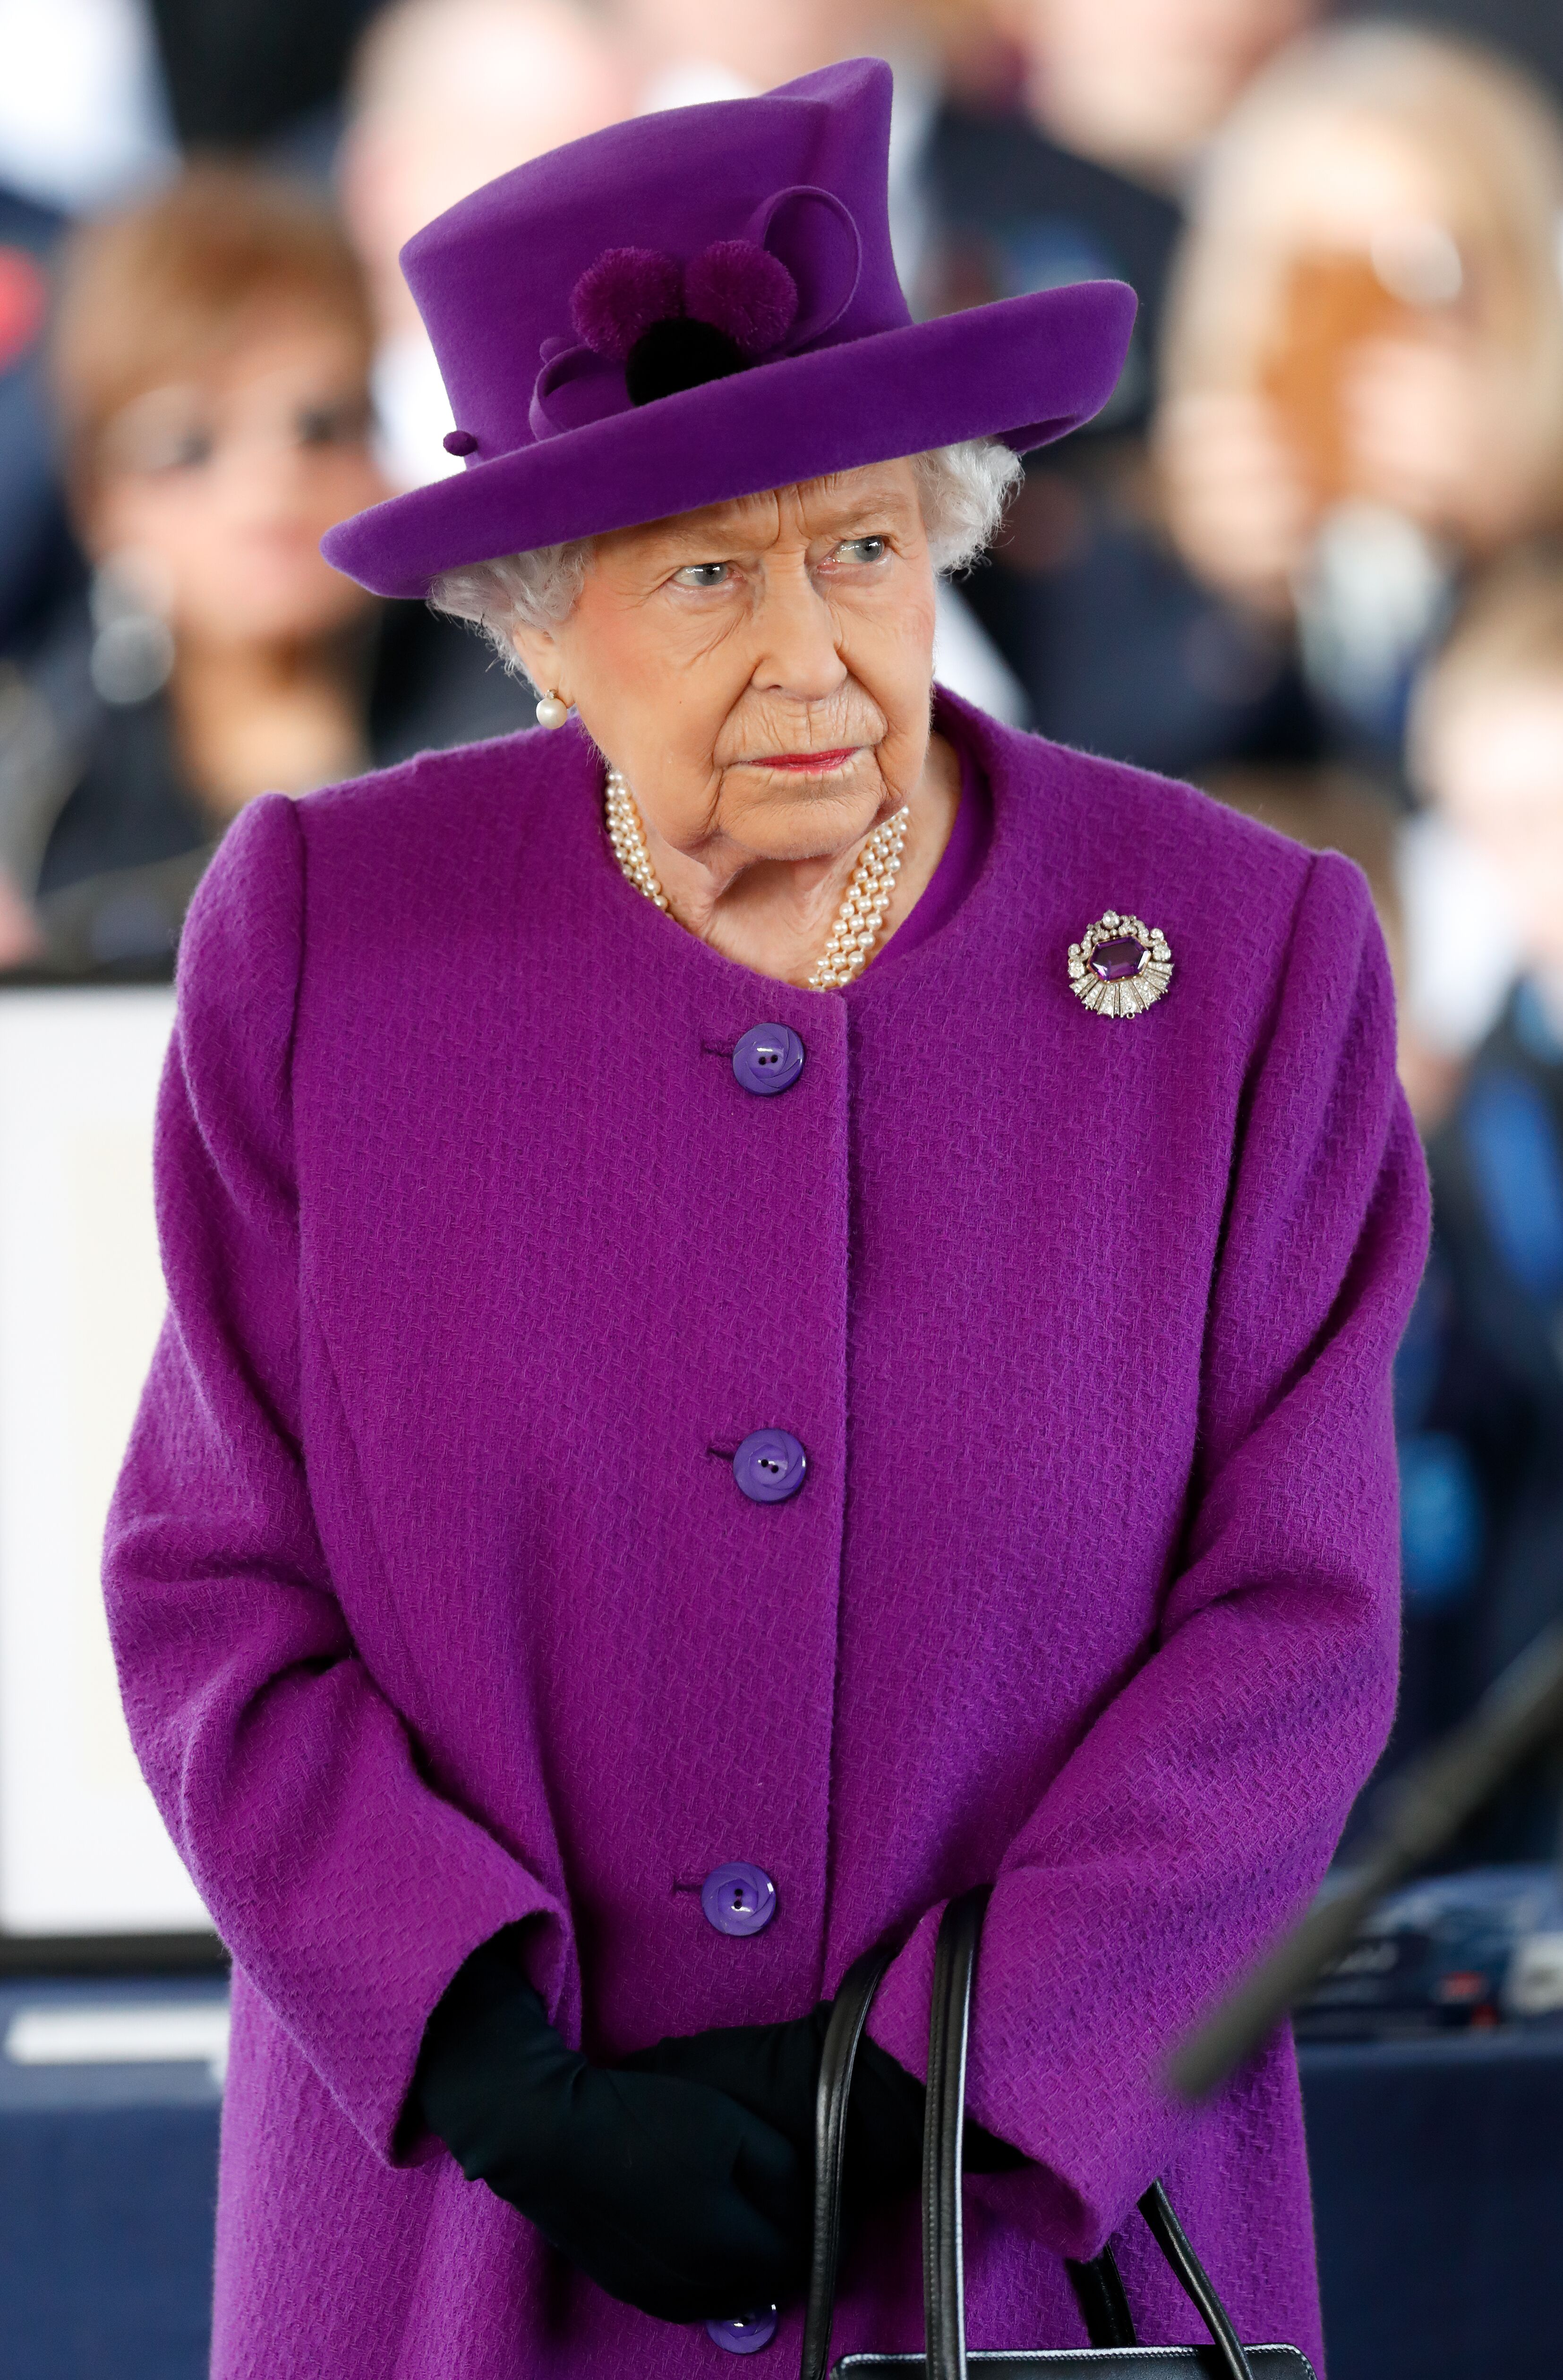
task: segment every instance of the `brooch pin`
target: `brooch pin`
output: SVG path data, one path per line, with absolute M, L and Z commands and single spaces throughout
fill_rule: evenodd
M 1147 928 L 1139 918 L 1109 910 L 1087 928 L 1079 942 L 1069 945 L 1068 969 L 1072 989 L 1084 1004 L 1094 1013 L 1119 1017 L 1137 1015 L 1162 998 L 1169 987 L 1174 963 L 1162 929 Z

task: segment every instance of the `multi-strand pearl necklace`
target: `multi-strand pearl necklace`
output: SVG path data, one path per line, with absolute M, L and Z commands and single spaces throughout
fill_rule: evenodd
M 611 842 L 624 875 L 663 912 L 670 906 L 650 861 L 635 801 L 620 771 L 611 768 L 607 776 L 606 821 Z
M 903 862 L 910 812 L 903 807 L 874 830 L 860 854 L 825 949 L 806 979 L 811 989 L 836 989 L 853 981 L 867 964 L 881 931 Z M 660 909 L 667 913 L 670 905 L 651 863 L 636 802 L 621 771 L 611 767 L 607 776 L 606 820 L 610 840 L 624 875 Z

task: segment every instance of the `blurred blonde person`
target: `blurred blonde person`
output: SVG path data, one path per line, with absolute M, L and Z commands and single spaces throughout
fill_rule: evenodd
M 1563 131 L 1547 103 L 1510 70 L 1474 48 L 1402 28 L 1331 30 L 1285 54 L 1255 83 L 1213 146 L 1169 314 L 1158 445 L 1170 528 L 1187 560 L 1211 584 L 1278 618 L 1297 617 L 1313 680 L 1351 721 L 1393 746 L 1411 668 L 1438 626 L 1461 570 L 1558 516 L 1563 489 L 1563 309 L 1556 244 L 1563 194 Z
M 1081 272 L 1127 280 L 1141 302 L 1128 363 L 1112 402 L 1088 433 L 1031 466 L 1006 540 L 971 591 L 973 604 L 1026 687 L 1035 724 L 1052 738 L 1183 776 L 1278 752 L 1299 759 L 1313 746 L 1283 638 L 1220 601 L 1170 560 L 1150 498 L 1145 454 L 1167 285 L 1182 227 L 1181 198 L 1192 163 L 1255 72 L 1318 11 L 1322 0 L 990 0 L 989 19 L 1012 42 L 1008 79 L 980 83 L 981 39 L 968 39 L 929 150 L 935 225 L 925 285 L 930 312 L 1048 285 Z
M 401 0 L 376 17 L 357 54 L 338 168 L 343 215 L 370 280 L 378 333 L 373 381 L 382 465 L 396 486 L 409 488 L 461 468 L 442 447 L 453 419 L 430 349 L 396 261 L 411 234 L 473 189 L 551 149 L 616 121 L 629 111 L 634 93 L 622 43 L 611 40 L 600 11 L 569 0 Z

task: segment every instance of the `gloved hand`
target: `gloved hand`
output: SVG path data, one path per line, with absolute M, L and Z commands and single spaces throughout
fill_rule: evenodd
M 519 1967 L 514 1942 L 501 1934 L 466 1960 L 429 2020 L 415 2080 L 412 2107 L 453 2152 L 468 2180 L 480 2180 L 534 2223 L 549 2240 L 609 2294 L 672 2323 L 733 2317 L 799 2294 L 806 2274 L 810 2219 L 806 2170 L 793 2146 L 766 2121 L 697 2080 L 596 2069 L 563 2043 Z
M 791 2143 L 809 2174 L 813 2169 L 818 2080 L 830 2003 L 823 2001 L 805 2018 L 777 2024 L 714 2029 L 686 2036 L 669 2037 L 619 2062 L 621 2070 L 713 2086 L 765 2121 Z M 858 2046 L 849 2107 L 843 2178 L 843 2211 L 849 2225 L 878 2204 L 917 2189 L 921 2175 L 925 2087 L 865 2032 Z M 1013 2169 L 1025 2162 L 1023 2155 L 967 2118 L 963 2148 L 967 2170 L 983 2173 Z

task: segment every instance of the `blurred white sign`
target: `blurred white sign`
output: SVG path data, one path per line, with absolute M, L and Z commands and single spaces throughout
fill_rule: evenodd
M 175 170 L 177 161 L 147 0 L 0 0 L 0 178 L 11 188 L 69 213 L 102 207 Z
M 1399 838 L 1397 865 L 1406 959 L 1403 1003 L 1408 1017 L 1426 1042 L 1446 1056 L 1462 1060 L 1471 1055 L 1498 1019 L 1517 975 L 1516 939 L 1507 889 L 1487 858 L 1436 813 L 1426 812 L 1406 822 Z
M 14 1935 L 141 1934 L 205 1929 L 206 1917 L 139 1776 L 120 1707 L 100 1591 L 100 1555 L 105 1514 L 164 1305 L 152 1216 L 151 1154 L 155 1091 L 174 1014 L 171 990 L 138 988 L 0 992 L 0 1930 Z
M 5 2054 L 14 2064 L 49 2066 L 197 2063 L 207 2065 L 219 2087 L 225 2077 L 229 2041 L 229 2010 L 225 2002 L 191 2001 L 164 2005 L 22 2008 L 11 2020 L 5 2038 Z

